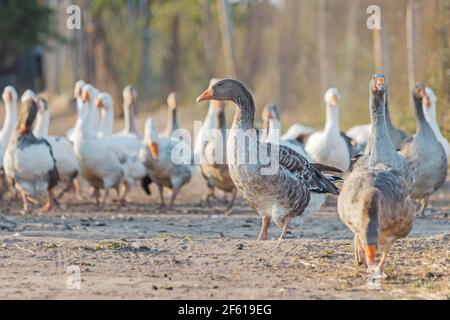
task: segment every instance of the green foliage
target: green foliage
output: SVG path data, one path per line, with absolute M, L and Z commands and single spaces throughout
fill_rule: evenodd
M 53 10 L 37 1 L 33 0 L 23 0 L 19 1 L 8 0 L 0 2 L 0 32 L 2 44 L 19 51 L 24 50 L 25 48 L 37 45 L 46 45 L 48 40 L 55 39 L 62 40 L 53 29 L 52 24 Z

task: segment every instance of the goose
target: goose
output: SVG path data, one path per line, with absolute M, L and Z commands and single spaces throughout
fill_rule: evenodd
M 101 124 L 99 132 L 99 137 L 103 138 L 120 154 L 124 154 L 126 161 L 124 164 L 125 169 L 124 184 L 125 189 L 121 198 L 122 204 L 123 204 L 132 186 L 146 177 L 147 175 L 146 169 L 140 160 L 139 156 L 139 152 L 141 145 L 141 141 L 135 133 L 126 133 L 122 132 L 117 134 L 112 133 L 113 129 L 114 113 L 113 99 L 108 93 L 102 92 L 97 95 L 95 102 L 96 107 L 101 110 Z
M 74 188 L 78 199 L 81 199 L 79 184 L 77 180 L 79 169 L 78 161 L 73 150 L 73 145 L 67 137 L 59 136 L 49 136 L 48 131 L 50 120 L 50 115 L 48 109 L 48 104 L 46 100 L 40 97 L 37 100 L 38 111 L 33 129 L 33 133 L 37 138 L 44 139 L 51 145 L 53 155 L 56 160 L 56 165 L 60 178 L 60 182 L 66 183 L 66 187 L 57 195 L 57 199 L 61 198 L 64 194 Z
M 38 110 L 37 102 L 31 99 L 24 107 L 15 134 L 13 135 L 5 153 L 4 165 L 6 177 L 15 188 L 20 192 L 23 202 L 23 213 L 31 213 L 32 211 L 29 205 L 30 198 L 34 199 L 46 192 L 48 193 L 48 201 L 40 210 L 46 212 L 50 211 L 53 207 L 55 200 L 53 189 L 58 183 L 59 177 L 55 158 L 53 154 L 51 145 L 44 139 L 38 138 L 33 134 L 32 129 Z
M 223 79 L 211 86 L 197 98 L 197 102 L 208 100 L 233 101 L 236 105 L 235 117 L 229 135 L 227 145 L 227 157 L 230 175 L 239 193 L 244 199 L 262 218 L 262 225 L 258 240 L 266 240 L 271 218 L 282 230 L 280 240 L 285 238 L 290 219 L 296 216 L 304 217 L 318 210 L 324 202 L 326 193 L 338 195 L 340 190 L 333 184 L 335 177 L 328 177 L 322 174 L 321 170 L 325 168 L 330 171 L 341 171 L 338 169 L 312 163 L 290 148 L 286 146 L 259 141 L 254 124 L 255 108 L 252 95 L 244 85 L 237 80 L 229 79 Z M 269 166 L 258 155 L 267 155 Z
M 170 138 L 174 132 L 175 130 L 179 129 L 179 127 L 177 117 L 177 107 L 178 109 L 177 100 L 177 95 L 175 92 L 171 92 L 168 96 L 167 100 L 168 114 L 167 120 L 167 124 L 165 129 L 161 134 L 162 137 Z
M 78 160 L 82 177 L 94 188 L 97 206 L 99 210 L 103 209 L 111 188 L 115 188 L 118 193 L 124 178 L 124 165 L 126 161 L 125 155 L 121 154 L 116 148 L 112 147 L 110 142 L 105 138 L 98 137 L 94 127 L 96 119 L 91 115 L 98 111 L 94 110 L 93 100 L 96 95 L 94 87 L 87 83 L 82 89 L 82 100 L 83 104 L 81 112 L 82 116 L 81 122 L 75 129 L 74 151 Z M 100 203 L 100 189 L 104 189 L 104 193 L 102 201 Z
M 215 127 L 216 113 L 215 105 L 214 101 L 209 101 L 209 108 L 205 119 L 196 134 L 194 146 L 194 151 L 195 163 L 201 162 L 204 149 L 211 137 Z M 214 85 L 219 79 L 214 78 L 210 80 L 210 86 Z
M 425 90 L 425 94 L 423 98 L 423 109 L 425 117 L 427 121 L 431 127 L 436 137 L 443 147 L 445 152 L 449 161 L 450 157 L 450 147 L 449 143 L 442 134 L 437 123 L 436 116 L 436 106 L 437 98 L 432 89 L 426 86 Z
M 280 138 L 281 129 L 281 125 L 280 116 L 278 108 L 275 104 L 268 104 L 264 109 L 262 114 L 262 118 L 264 125 L 265 131 L 265 135 L 261 139 L 265 142 L 276 143 L 280 143 L 286 146 L 291 148 L 295 151 L 300 154 L 307 159 L 310 160 L 301 143 L 296 139 L 286 139 Z
M 81 95 L 82 89 L 86 83 L 82 80 L 78 80 L 75 84 L 74 91 L 74 97 L 76 101 L 77 113 L 77 118 L 76 122 L 75 127 L 69 129 L 67 133 L 67 136 L 70 141 L 73 142 L 75 137 L 74 138 L 75 129 L 78 125 L 79 127 L 82 120 L 82 111 L 83 104 Z
M 335 88 L 329 88 L 325 94 L 324 99 L 326 103 L 326 123 L 323 131 L 313 133 L 306 142 L 305 151 L 309 154 L 313 161 L 333 166 L 345 171 L 349 168 L 352 151 L 347 139 L 341 135 L 339 124 L 339 109 L 338 102 L 340 98 L 339 91 Z
M 411 199 L 412 181 L 412 174 L 407 162 L 397 151 L 389 136 L 385 114 L 386 84 L 385 76 L 381 74 L 375 74 L 370 81 L 370 101 L 369 106 L 372 124 L 371 146 L 369 153 L 359 158 L 345 178 L 338 200 L 338 212 L 341 220 L 354 234 L 355 263 L 360 264 L 366 263 L 370 272 L 374 271 L 381 275 L 385 265 L 388 254 L 395 240 L 405 237 L 409 234 L 414 220 L 414 206 Z M 376 252 L 380 247 L 382 251 L 382 256 L 378 265 L 376 265 Z
M 400 152 L 407 160 L 414 173 L 414 180 L 412 196 L 420 205 L 419 213 L 422 217 L 428 204 L 429 196 L 441 187 L 445 183 L 448 165 L 445 151 L 435 135 L 432 128 L 425 118 L 423 110 L 423 99 L 426 95 L 424 83 L 418 82 L 414 90 L 413 95 L 417 128 L 415 136 L 403 143 Z
M 124 127 L 120 134 L 125 135 L 134 135 L 139 138 L 141 138 L 137 128 L 135 120 L 135 108 L 137 97 L 137 91 L 135 87 L 131 85 L 127 85 L 124 89 L 122 94 L 123 98 L 124 125 Z
M 172 194 L 169 207 L 172 207 L 176 198 L 182 187 L 191 181 L 191 170 L 190 165 L 184 163 L 182 160 L 175 157 L 176 153 L 174 149 L 180 147 L 183 142 L 166 137 L 158 136 L 156 124 L 153 118 L 147 118 L 145 125 L 144 141 L 140 150 L 140 158 L 153 182 L 158 186 L 161 202 L 161 207 L 165 207 L 163 192 L 164 187 L 168 188 L 172 190 Z
M 215 198 L 214 189 L 217 188 L 227 193 L 232 193 L 232 196 L 226 211 L 231 210 L 234 204 L 237 192 L 229 173 L 226 155 L 226 123 L 224 109 L 225 105 L 223 101 L 214 101 L 216 112 L 216 129 L 205 147 L 201 164 L 201 172 L 207 183 L 209 191 L 204 200 L 210 207 L 210 199 Z

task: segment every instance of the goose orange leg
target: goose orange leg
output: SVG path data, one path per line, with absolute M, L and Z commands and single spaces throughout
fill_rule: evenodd
M 267 236 L 267 232 L 270 225 L 270 217 L 267 216 L 263 216 L 262 219 L 262 225 L 260 233 L 258 239 L 258 241 L 262 241 L 266 240 Z

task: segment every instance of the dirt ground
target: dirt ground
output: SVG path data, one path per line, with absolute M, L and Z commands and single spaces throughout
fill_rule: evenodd
M 276 226 L 270 227 L 270 241 L 256 242 L 261 220 L 240 200 L 233 213 L 225 215 L 221 203 L 212 208 L 199 207 L 199 202 L 205 189 L 204 184 L 200 177 L 195 177 L 193 182 L 184 191 L 173 210 L 159 210 L 157 202 L 157 194 L 155 188 L 152 197 L 145 196 L 137 187 L 130 199 L 133 203 L 121 208 L 111 201 L 103 212 L 95 212 L 91 200 L 79 201 L 69 195 L 57 210 L 47 215 L 21 216 L 19 204 L 11 200 L 2 200 L 0 225 L 0 299 L 82 299 L 122 299 L 126 298 L 149 299 L 389 299 L 450 299 L 449 279 L 450 181 L 434 197 L 426 218 L 417 219 L 409 237 L 396 243 L 389 258 L 386 270 L 387 278 L 381 280 L 380 287 L 369 289 L 366 270 L 353 266 L 352 234 L 340 223 L 336 210 L 334 200 L 302 226 L 293 225 L 286 241 L 280 242 L 276 240 L 280 232 Z M 80 273 L 71 274 L 72 267 L 79 268 Z M 73 279 L 80 280 L 80 286 L 73 286 Z

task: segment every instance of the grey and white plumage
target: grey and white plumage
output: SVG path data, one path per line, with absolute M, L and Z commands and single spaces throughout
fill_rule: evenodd
M 217 188 L 227 193 L 232 193 L 232 198 L 226 210 L 230 210 L 234 204 L 237 191 L 229 172 L 226 155 L 227 155 L 226 148 L 227 139 L 226 138 L 226 123 L 224 109 L 224 103 L 221 101 L 214 101 L 216 117 L 216 127 L 205 147 L 200 166 L 201 172 L 207 183 L 209 189 L 209 193 L 205 198 L 206 203 L 210 205 L 210 198 L 215 197 L 214 189 Z
M 161 206 L 164 206 L 163 188 L 168 188 L 172 190 L 172 196 L 170 202 L 170 206 L 172 206 L 181 188 L 191 180 L 191 165 L 185 162 L 184 159 L 176 157 L 178 153 L 173 149 L 185 147 L 182 141 L 159 136 L 154 119 L 150 118 L 146 120 L 144 138 L 140 151 L 140 158 L 146 169 L 151 179 L 158 187 L 160 194 L 161 202 Z
M 16 131 L 12 137 L 5 154 L 4 167 L 6 176 L 12 185 L 21 193 L 25 212 L 31 211 L 28 205 L 29 198 L 37 198 L 47 191 L 48 195 L 48 200 L 47 204 L 44 208 L 46 212 L 51 209 L 54 203 L 53 188 L 57 185 L 59 178 L 56 162 L 51 146 L 45 139 L 39 138 L 33 135 L 32 129 L 38 110 L 36 101 L 30 100 L 24 106 Z
M 434 133 L 429 123 L 426 121 L 422 105 L 425 94 L 425 86 L 421 82 L 416 85 L 413 95 L 415 113 L 417 124 L 416 135 L 402 145 L 400 152 L 407 160 L 414 174 L 414 180 L 412 198 L 418 200 L 421 205 L 419 213 L 423 215 L 428 203 L 428 198 L 445 183 L 447 172 L 448 163 L 446 154 L 444 149 Z
M 370 99 L 369 105 L 372 122 L 370 150 L 368 154 L 361 156 L 352 167 L 345 178 L 341 193 L 338 198 L 338 210 L 340 218 L 345 225 L 354 233 L 355 259 L 358 264 L 366 263 L 369 268 L 377 268 L 381 273 L 383 269 L 390 249 L 395 240 L 406 236 L 410 232 L 414 217 L 414 208 L 411 198 L 413 176 L 406 160 L 399 154 L 390 138 L 386 123 L 385 110 L 386 85 L 384 75 L 375 74 L 370 82 Z M 378 248 L 382 249 L 383 255 L 377 267 L 376 263 L 376 252 Z
M 47 101 L 41 97 L 37 97 L 38 112 L 33 130 L 34 135 L 39 138 L 44 139 L 49 142 L 52 148 L 53 154 L 56 160 L 56 164 L 61 182 L 65 183 L 65 187 L 57 197 L 58 198 L 62 196 L 66 192 L 72 189 L 73 185 L 79 197 L 79 185 L 75 179 L 78 177 L 79 171 L 79 164 L 73 149 L 73 143 L 65 136 L 48 136 L 48 130 L 50 122 L 50 116 Z
M 324 200 L 324 194 L 331 193 L 335 195 L 339 194 L 339 189 L 332 183 L 333 178 L 325 176 L 319 171 L 320 166 L 316 166 L 308 161 L 301 155 L 286 146 L 258 141 L 254 124 L 255 108 L 252 96 L 243 84 L 237 80 L 225 79 L 219 81 L 202 94 L 196 101 L 210 100 L 233 101 L 236 105 L 236 111 L 233 123 L 227 143 L 227 156 L 230 175 L 239 193 L 244 199 L 264 219 L 259 239 L 264 240 L 267 234 L 267 229 L 271 219 L 283 230 L 280 238 L 285 238 L 289 220 L 296 216 L 304 216 L 319 209 Z M 240 135 L 245 133 L 251 138 L 247 140 L 254 145 L 256 153 L 266 155 L 279 165 L 278 169 L 270 174 L 263 174 L 265 165 L 259 158 L 254 161 L 239 161 L 243 156 L 250 157 L 249 143 L 243 143 Z

